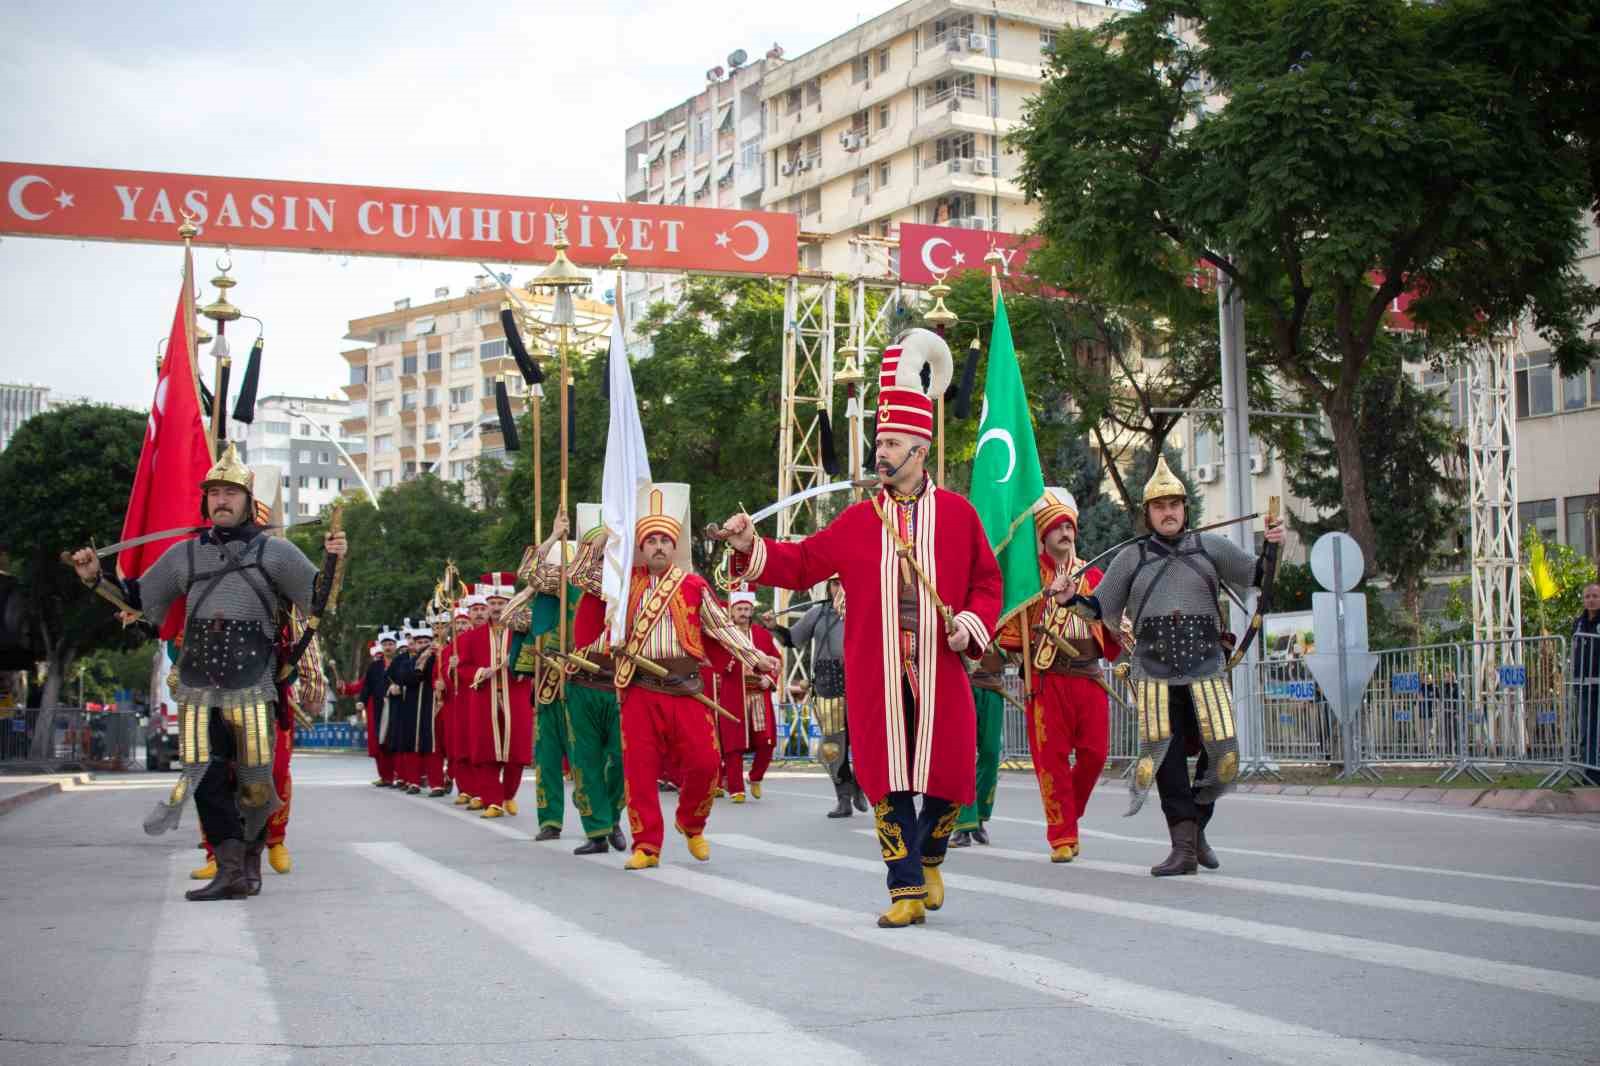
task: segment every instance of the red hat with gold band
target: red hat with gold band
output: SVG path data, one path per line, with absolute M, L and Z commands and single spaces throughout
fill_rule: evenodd
M 684 534 L 690 523 L 690 485 L 683 483 L 653 483 L 643 491 L 639 500 L 638 515 L 635 525 L 635 547 L 641 546 L 649 536 L 660 533 L 673 541 L 672 563 L 686 569 L 692 568 L 691 546 Z
M 1064 522 L 1070 522 L 1076 530 L 1078 526 L 1078 509 L 1074 498 L 1070 492 L 1061 487 L 1047 487 L 1034 509 L 1034 517 L 1036 533 L 1041 543 L 1052 529 Z
M 876 434 L 899 433 L 931 441 L 935 432 L 934 398 L 943 394 L 950 384 L 953 374 L 953 360 L 947 343 L 932 331 L 918 328 L 909 331 L 895 344 L 884 350 L 881 364 L 877 412 Z M 931 377 L 927 389 L 923 389 L 921 375 L 926 366 Z

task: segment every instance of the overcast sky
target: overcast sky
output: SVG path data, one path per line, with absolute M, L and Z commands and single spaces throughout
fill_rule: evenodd
M 0 160 L 524 195 L 623 200 L 625 130 L 703 89 L 705 72 L 739 47 L 758 58 L 776 41 L 794 57 L 894 5 L 888 0 L 809 0 L 802 4 L 709 1 L 641 4 L 590 0 L 575 14 L 568 4 L 357 2 L 203 4 L 4 0 L 0 13 Z M 148 408 L 158 342 L 166 336 L 179 287 L 182 254 L 173 248 L 0 237 L 0 381 L 41 382 L 61 394 Z M 339 354 L 348 319 L 388 310 L 396 298 L 428 299 L 438 285 L 459 294 L 477 271 L 474 265 L 234 250 L 234 302 L 267 322 L 262 394 L 336 395 L 347 374 Z M 218 248 L 201 247 L 196 266 L 203 280 L 214 274 Z

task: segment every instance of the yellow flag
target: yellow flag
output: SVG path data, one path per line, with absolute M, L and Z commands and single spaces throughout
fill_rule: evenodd
M 1558 585 L 1551 571 L 1546 557 L 1542 538 L 1535 537 L 1529 552 L 1528 569 L 1528 579 L 1539 599 L 1547 600 L 1555 596 L 1559 590 Z

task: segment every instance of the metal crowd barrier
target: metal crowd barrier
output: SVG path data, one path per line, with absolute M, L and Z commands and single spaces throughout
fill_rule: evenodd
M 1546 784 L 1552 784 L 1565 777 L 1571 777 L 1579 786 L 1600 786 L 1600 635 L 1576 634 L 1572 638 L 1569 664 L 1567 701 L 1569 722 L 1568 761 L 1546 779 Z
M 1452 763 L 1462 756 L 1469 691 L 1463 687 L 1462 679 L 1468 676 L 1468 660 L 1460 644 L 1440 644 L 1378 651 L 1378 666 L 1366 689 L 1360 724 L 1363 760 L 1370 763 Z

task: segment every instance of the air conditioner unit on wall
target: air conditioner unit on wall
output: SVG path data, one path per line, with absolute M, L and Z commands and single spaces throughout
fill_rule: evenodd
M 1268 466 L 1268 459 L 1265 453 L 1259 453 L 1250 455 L 1250 470 L 1253 475 L 1261 475 L 1267 472 Z
M 966 44 L 969 51 L 980 52 L 986 53 L 989 49 L 989 40 L 987 36 L 982 34 L 971 34 L 967 36 Z
M 862 140 L 861 135 L 853 132 L 846 132 L 841 135 L 841 144 L 846 151 L 854 152 L 859 150 L 862 145 Z
M 1194 474 L 1196 481 L 1202 484 L 1210 484 L 1217 480 L 1217 467 L 1213 464 L 1198 464 L 1195 468 Z
M 787 162 L 781 165 L 780 171 L 783 176 L 791 176 L 795 171 L 796 163 L 792 162 Z
M 976 157 L 970 160 L 972 174 L 983 175 L 988 174 L 990 167 L 990 163 L 989 159 L 982 157 Z

